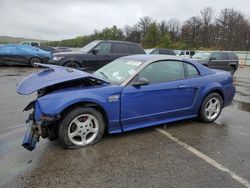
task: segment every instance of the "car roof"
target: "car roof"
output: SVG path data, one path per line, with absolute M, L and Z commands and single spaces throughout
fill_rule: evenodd
M 95 41 L 106 42 L 119 43 L 133 44 L 135 44 L 140 45 L 140 44 L 133 42 L 124 41 L 114 40 L 97 40 Z
M 172 60 L 184 60 L 184 58 L 177 56 L 168 55 L 156 54 L 142 54 L 138 55 L 133 55 L 122 57 L 120 58 L 131 59 L 145 62 L 150 61 L 154 61 L 167 60 L 165 59 Z
M 197 68 L 202 76 L 213 74 L 216 73 L 211 69 L 210 69 L 199 63 L 191 59 L 184 58 L 177 56 L 170 55 L 152 54 L 141 54 L 139 55 L 132 55 L 119 58 L 120 59 L 134 60 L 141 61 L 142 63 L 141 69 L 154 62 L 158 61 L 171 60 L 182 61 L 191 64 Z M 124 86 L 128 84 L 130 80 L 128 80 L 130 79 L 126 80 L 121 84 Z M 140 69 L 137 70 L 139 73 Z

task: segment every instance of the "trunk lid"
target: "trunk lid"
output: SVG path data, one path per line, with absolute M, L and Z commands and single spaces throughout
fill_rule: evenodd
M 104 83 L 109 83 L 109 82 L 92 74 L 72 68 L 46 64 L 38 64 L 39 66 L 47 68 L 39 72 L 31 74 L 25 78 L 18 84 L 16 88 L 16 92 L 22 95 L 28 95 L 38 90 L 55 84 L 62 83 L 67 81 L 80 79 L 82 78 L 86 78 L 95 79 Z

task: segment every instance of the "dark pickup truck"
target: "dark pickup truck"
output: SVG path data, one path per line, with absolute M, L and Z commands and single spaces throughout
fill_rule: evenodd
M 53 55 L 49 63 L 64 66 L 80 69 L 82 70 L 91 72 L 96 70 L 114 60 L 120 57 L 135 54 L 145 54 L 145 53 L 144 49 L 140 45 L 136 43 L 120 41 L 110 40 L 95 40 L 85 46 L 78 51 L 76 52 L 66 52 L 53 54 Z
M 222 51 L 217 52 L 213 52 L 199 51 L 201 52 L 196 52 L 194 56 L 192 58 L 199 62 L 200 63 L 210 68 L 217 69 L 225 70 L 230 72 L 232 76 L 235 72 L 238 68 L 239 60 L 238 61 L 238 56 L 233 52 L 220 52 Z

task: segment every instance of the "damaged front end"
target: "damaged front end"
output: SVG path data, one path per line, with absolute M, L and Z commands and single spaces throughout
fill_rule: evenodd
M 36 143 L 38 142 L 40 137 L 44 138 L 48 138 L 49 140 L 53 140 L 57 138 L 57 131 L 58 127 L 57 125 L 61 117 L 58 109 L 60 109 L 63 107 L 64 101 L 72 97 L 76 94 L 74 91 L 84 89 L 84 88 L 106 86 L 104 85 L 110 84 L 105 80 L 103 80 L 98 77 L 89 73 L 74 69 L 66 67 L 62 67 L 53 65 L 46 65 L 40 64 L 38 65 L 44 67 L 48 68 L 39 72 L 32 74 L 24 79 L 17 85 L 16 90 L 18 94 L 24 95 L 28 95 L 36 91 L 37 93 L 37 99 L 28 104 L 24 109 L 24 111 L 32 111 L 29 116 L 26 122 L 28 127 L 25 135 L 23 141 L 22 146 L 31 152 L 36 147 Z M 68 95 L 64 94 L 66 91 L 70 91 L 73 93 Z
M 39 142 L 39 138 L 41 137 L 43 138 L 47 138 L 51 141 L 55 140 L 57 137 L 56 126 L 56 122 L 60 119 L 60 115 L 58 115 L 54 117 L 42 114 L 41 109 L 40 109 L 38 104 L 36 105 L 37 101 L 33 101 L 27 105 L 24 110 L 25 111 L 34 110 L 30 114 L 27 120 L 26 119 L 27 129 L 25 135 L 23 139 L 22 146 L 28 150 L 31 151 L 36 148 L 36 143 Z

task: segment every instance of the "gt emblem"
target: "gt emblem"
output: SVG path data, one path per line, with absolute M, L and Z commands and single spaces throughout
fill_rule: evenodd
M 110 97 L 109 95 L 108 101 L 111 102 L 115 102 L 119 100 L 119 95 L 111 95 Z

